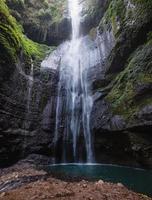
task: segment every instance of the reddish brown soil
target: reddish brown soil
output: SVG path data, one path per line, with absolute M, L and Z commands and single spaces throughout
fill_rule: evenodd
M 61 200 L 118 200 L 152 200 L 152 198 L 139 194 L 133 193 L 135 192 L 130 191 L 120 183 L 116 184 L 106 183 L 101 180 L 97 182 L 89 182 L 83 180 L 79 182 L 68 182 L 57 179 L 47 176 L 45 171 L 38 171 L 32 166 L 28 164 L 22 164 L 0 171 L 0 185 L 10 183 L 14 184 L 23 178 L 34 177 L 38 176 L 41 179 L 29 183 L 25 183 L 13 189 L 7 185 L 7 189 L 0 187 L 0 200 Z

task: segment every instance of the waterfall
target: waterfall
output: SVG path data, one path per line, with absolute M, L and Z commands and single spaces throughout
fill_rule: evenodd
M 34 72 L 34 65 L 32 59 L 31 62 L 31 66 L 29 75 L 23 74 L 25 73 L 21 70 L 20 69 L 20 73 L 26 77 L 27 83 L 27 91 L 26 100 L 27 98 L 26 107 L 25 118 L 22 127 L 24 131 L 24 135 L 23 150 L 23 156 L 25 156 L 26 149 L 27 147 L 27 143 L 28 137 L 27 137 L 29 129 L 30 129 L 31 123 L 31 110 L 32 94 L 33 86 L 34 76 L 33 78 Z
M 88 69 L 97 62 L 95 61 L 92 64 L 92 59 L 95 60 L 94 54 L 94 48 L 92 51 L 87 45 L 87 38 L 80 36 L 80 21 L 81 7 L 78 0 L 68 0 L 69 15 L 70 15 L 72 26 L 72 31 L 71 40 L 64 43 L 59 46 L 57 50 L 50 55 L 47 59 L 42 62 L 42 67 L 48 67 L 55 68 L 59 70 L 59 79 L 57 100 L 56 107 L 56 119 L 53 144 L 55 155 L 55 162 L 83 162 L 81 161 L 90 162 L 94 162 L 93 148 L 92 141 L 92 135 L 90 131 L 90 115 L 93 103 L 92 98 L 90 87 L 88 81 Z M 61 158 L 58 160 L 59 154 Z
M 30 73 L 28 79 L 28 90 L 27 94 L 28 92 L 27 97 L 27 112 L 29 115 L 30 109 L 31 97 L 32 93 L 33 83 L 33 72 L 34 68 L 33 70 L 34 67 L 32 59 L 31 62 L 31 66 Z

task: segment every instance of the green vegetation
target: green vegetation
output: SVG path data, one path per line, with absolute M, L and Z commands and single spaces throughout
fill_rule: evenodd
M 12 14 L 19 19 L 22 24 L 26 23 L 28 21 L 38 26 L 43 25 L 50 25 L 56 22 L 58 23 L 62 20 L 63 16 L 63 14 L 66 4 L 66 0 L 57 0 L 59 1 L 53 0 L 32 0 L 34 1 L 26 0 L 6 0 L 6 1 L 8 5 L 11 9 Z
M 11 60 L 15 61 L 18 53 L 21 46 L 20 42 L 19 35 L 21 35 L 21 28 L 16 24 L 15 20 L 10 14 L 8 8 L 5 3 L 4 0 L 0 0 L 0 40 L 1 54 L 2 52 L 1 56 L 5 56 L 6 58 L 9 56 Z
M 108 59 L 109 63 L 109 67 L 111 70 L 109 76 L 113 77 L 111 82 L 107 87 L 100 89 L 104 90 L 112 88 L 106 97 L 106 100 L 110 103 L 113 114 L 118 115 L 122 115 L 126 120 L 130 120 L 134 119 L 136 115 L 144 106 L 152 104 L 152 94 L 150 90 L 152 82 L 152 32 L 147 33 L 147 42 L 146 39 L 146 30 L 151 31 L 150 26 L 152 19 L 152 0 L 132 0 L 128 1 L 120 0 L 111 0 L 109 6 L 100 22 L 99 27 L 99 31 L 101 32 L 112 29 L 113 35 L 114 33 L 116 43 Z
M 46 0 L 44 1 L 47 2 L 47 7 L 48 7 L 46 11 L 47 12 L 49 11 L 51 13 L 52 19 L 52 23 L 56 22 L 60 22 L 61 21 L 63 17 L 63 13 L 65 9 L 67 1 L 65 0 L 57 0 L 59 1 L 54 0 L 48 1 L 50 0 L 46 1 Z
M 122 25 L 117 23 L 123 23 L 124 21 L 125 14 L 126 10 L 125 5 L 123 0 L 115 0 L 117 1 L 113 2 L 110 3 L 108 11 L 106 13 L 105 19 L 109 21 L 109 19 L 112 23 L 113 32 L 116 33 L 117 33 L 117 31 L 119 28 L 120 25 Z
M 17 22 L 14 17 L 12 17 L 7 6 L 6 5 L 4 0 L 0 0 L 0 49 L 1 53 L 0 58 L 0 62 L 4 62 L 8 60 L 8 57 L 11 62 L 13 61 L 14 63 L 17 61 L 18 57 L 22 50 L 24 56 L 28 59 L 27 60 L 32 58 L 33 59 L 41 60 L 45 55 L 47 50 L 49 50 L 49 48 L 45 45 L 41 45 L 34 42 L 29 39 L 23 34 L 23 30 L 22 28 Z
M 109 6 L 104 16 L 99 25 L 100 30 L 102 30 L 103 26 L 108 25 L 110 23 L 112 27 L 113 33 L 116 35 L 119 29 L 124 23 L 125 16 L 126 10 L 126 9 L 125 5 L 124 0 L 113 0 L 109 5 Z
M 146 96 L 141 94 L 142 95 L 138 96 L 138 89 L 136 88 L 143 87 L 141 86 L 152 84 L 152 56 L 151 58 L 152 52 L 152 38 L 146 42 L 146 44 L 136 50 L 131 56 L 128 61 L 128 63 L 126 67 L 116 78 L 114 82 L 114 85 L 107 97 L 108 102 L 112 103 L 111 104 L 112 110 L 114 114 L 118 114 L 123 115 L 126 119 L 130 119 L 135 116 L 133 115 L 144 106 L 152 103 L 152 97 L 150 93 L 146 91 L 146 95 L 148 95 L 147 99 Z M 149 33 L 148 35 L 148 39 L 149 39 Z
M 97 12 L 98 14 L 98 9 L 100 9 L 98 5 L 97 1 L 91 0 L 85 0 L 84 3 L 84 7 L 83 5 L 84 9 L 84 13 L 82 14 L 86 14 L 92 17 L 92 16 L 96 15 Z
M 31 40 L 27 38 L 23 35 L 22 42 L 24 49 L 24 53 L 27 55 L 32 57 L 32 59 L 36 59 L 38 61 L 43 59 L 46 55 L 46 53 L 50 51 L 52 49 L 48 47 L 48 46 L 36 43 L 37 42 L 34 42 Z
M 151 13 L 152 7 L 152 0 L 130 0 L 130 2 L 128 5 L 127 1 L 121 0 L 112 0 L 110 3 L 108 8 L 104 16 L 100 22 L 99 27 L 100 31 L 102 32 L 105 27 L 109 28 L 110 26 L 108 25 L 111 25 L 113 32 L 116 38 L 120 35 L 122 31 L 126 29 L 130 26 L 138 26 L 139 23 L 143 24 L 142 23 L 148 20 L 152 17 Z
M 147 1 L 143 0 L 132 0 L 133 3 L 140 4 L 142 6 L 144 7 L 142 8 L 148 8 L 152 7 L 152 0 L 145 0 Z

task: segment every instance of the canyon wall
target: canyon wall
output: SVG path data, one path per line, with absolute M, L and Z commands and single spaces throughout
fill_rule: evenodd
M 92 1 L 86 0 L 83 7 L 81 29 L 83 34 L 88 34 L 88 36 L 100 50 L 101 62 L 90 70 L 88 76 L 92 89 L 94 102 L 91 117 L 91 130 L 94 137 L 94 141 L 96 160 L 98 162 L 131 165 L 129 166 L 152 167 L 152 138 L 151 134 L 152 124 L 152 33 L 152 0 L 130 0 Z M 57 16 L 56 12 L 51 15 L 44 11 L 52 8 L 50 4 L 45 5 L 44 1 L 26 1 L 15 4 L 16 1 L 7 1 L 10 11 L 3 0 L 0 0 L 0 74 L 0 152 L 0 165 L 5 166 L 29 154 L 34 153 L 52 156 L 51 146 L 55 125 L 55 117 L 57 90 L 58 79 L 59 77 L 58 70 L 40 69 L 40 63 L 54 48 L 34 43 L 23 35 L 23 30 L 19 29 L 17 23 L 14 18 L 9 16 L 9 11 L 24 28 L 24 34 L 33 40 L 40 43 L 44 43 L 48 45 L 57 45 L 70 37 L 71 28 L 70 21 L 66 12 L 66 6 L 65 1 L 60 1 L 61 13 Z M 39 15 L 35 15 L 38 9 Z

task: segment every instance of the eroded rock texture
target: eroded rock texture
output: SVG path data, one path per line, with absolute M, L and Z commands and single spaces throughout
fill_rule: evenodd
M 94 102 L 91 117 L 91 130 L 94 137 L 94 142 L 96 158 L 98 162 L 121 164 L 133 166 L 152 167 L 152 138 L 151 134 L 152 126 L 152 36 L 152 4 L 151 0 L 144 1 L 132 0 L 113 0 L 109 1 L 95 1 L 93 5 L 91 1 L 82 2 L 89 7 L 83 10 L 82 27 L 82 32 L 89 35 L 90 39 L 95 42 L 95 45 L 100 46 L 100 50 L 101 62 L 90 70 L 88 76 L 89 82 L 92 88 Z M 30 73 L 32 64 L 26 56 L 24 60 L 21 57 L 21 45 L 17 45 L 18 51 L 12 54 L 1 38 L 0 43 L 0 49 L 2 53 L 0 59 L 0 154 L 0 165 L 4 166 L 28 154 L 33 153 L 46 154 L 51 155 L 51 147 L 54 130 L 56 102 L 58 78 L 58 72 L 52 70 L 40 71 L 40 63 L 34 63 L 34 67 L 33 78 Z M 60 20 L 56 22 L 52 23 L 52 15 L 38 21 L 35 26 L 33 25 L 38 16 L 34 16 L 32 23 L 29 18 L 25 23 L 19 13 L 29 4 L 35 11 L 40 4 L 33 5 L 32 1 L 26 1 L 22 8 L 14 9 L 11 3 L 12 14 L 23 24 L 26 35 L 38 42 L 50 44 L 59 44 L 70 36 L 70 22 L 68 18 L 59 16 Z M 49 19 L 50 24 L 46 29 L 38 23 Z M 40 13 L 40 17 L 45 17 L 47 13 Z M 3 31 L 4 38 L 6 36 Z M 35 59 L 35 55 L 31 57 Z M 11 37 L 8 34 L 7 38 Z
M 10 163 L 33 152 L 43 154 L 49 154 L 50 149 L 49 148 L 50 141 L 53 136 L 55 119 L 56 91 L 58 76 L 57 72 L 50 71 L 46 71 L 42 72 L 31 80 L 31 76 L 27 75 L 16 66 L 11 66 L 15 68 L 14 69 L 9 80 L 5 81 L 1 84 L 0 97 L 1 95 L 0 102 L 0 145 L 1 143 L 0 157 L 1 165 L 6 165 L 4 164 Z M 51 104 L 54 104 L 53 109 L 55 110 L 51 110 Z
M 151 56 L 151 50 L 152 46 L 151 39 L 151 32 L 152 18 L 151 14 L 152 6 L 150 1 L 145 2 L 131 1 L 111 1 L 110 5 L 100 23 L 98 29 L 101 36 L 107 30 L 111 31 L 115 41 L 114 45 L 110 47 L 110 53 L 104 61 L 102 68 L 102 75 L 93 78 L 93 87 L 95 99 L 91 117 L 92 131 L 95 135 L 95 148 L 97 152 L 97 160 L 107 162 L 121 163 L 130 164 L 134 163 L 138 165 L 151 166 L 152 162 L 152 140 L 151 133 L 152 127 L 151 102 L 152 73 Z

